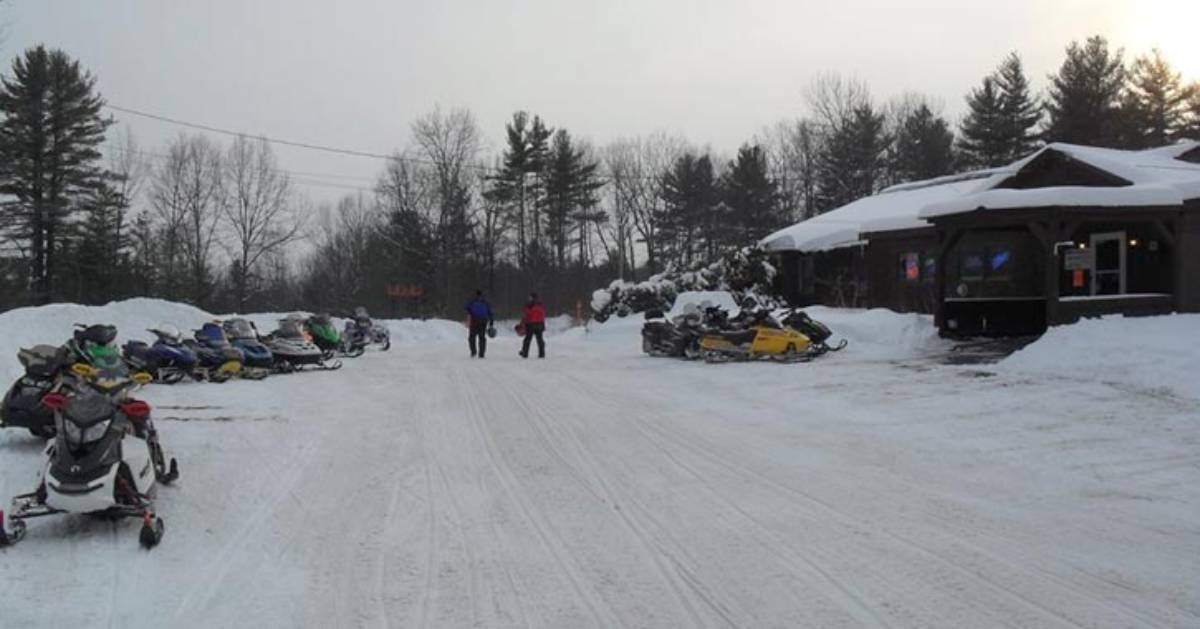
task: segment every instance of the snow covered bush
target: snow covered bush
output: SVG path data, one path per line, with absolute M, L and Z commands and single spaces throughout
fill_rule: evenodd
M 714 263 L 684 271 L 673 265 L 662 272 L 638 283 L 616 280 L 607 287 L 595 291 L 592 296 L 591 306 L 593 318 L 602 322 L 614 315 L 621 317 L 653 309 L 669 310 L 679 293 L 690 291 L 730 291 L 740 300 L 751 296 L 760 304 L 766 306 L 780 303 L 779 297 L 774 294 L 773 283 L 776 271 L 769 261 L 767 251 L 757 246 L 751 246 L 730 253 Z

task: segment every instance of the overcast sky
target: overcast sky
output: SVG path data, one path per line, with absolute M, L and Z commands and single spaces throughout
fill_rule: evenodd
M 36 42 L 67 50 L 97 76 L 101 93 L 112 104 L 256 134 L 373 152 L 389 152 L 408 143 L 408 122 L 436 106 L 466 106 L 475 113 L 494 150 L 499 150 L 505 120 L 523 108 L 598 144 L 620 137 L 666 130 L 728 154 L 767 124 L 803 114 L 805 87 L 820 73 L 837 72 L 866 80 L 879 101 L 909 90 L 930 94 L 953 119 L 961 115 L 963 95 L 1012 50 L 1021 52 L 1038 89 L 1061 62 L 1065 43 L 1099 33 L 1137 55 L 1156 45 L 1187 75 L 1200 78 L 1200 0 L 838 0 L 638 0 L 425 0 L 7 0 L 2 8 L 8 31 L 1 50 L 7 59 Z M 379 161 L 280 148 L 280 159 L 288 169 L 345 176 L 324 180 L 362 186 L 380 168 Z M 169 125 L 117 114 L 147 149 L 179 131 Z M 324 199 L 341 191 L 312 187 L 313 195 Z

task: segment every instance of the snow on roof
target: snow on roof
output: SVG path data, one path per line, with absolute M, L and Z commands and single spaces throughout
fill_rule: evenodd
M 920 210 L 928 204 L 969 194 L 999 182 L 1012 173 L 1006 169 L 994 169 L 902 184 L 890 187 L 875 195 L 863 198 L 841 207 L 780 230 L 762 239 L 762 247 L 778 252 L 786 250 L 808 252 L 822 251 L 862 244 L 861 234 L 874 231 L 889 231 L 925 227 L 930 225 L 919 217 Z
M 1047 152 L 1056 151 L 1127 181 L 1131 184 L 1117 187 L 1059 186 L 1025 189 L 994 188 L 994 185 L 971 194 L 929 203 L 918 215 L 923 219 L 973 211 L 981 208 L 994 209 L 1061 206 L 1080 207 L 1133 207 L 1182 205 L 1185 200 L 1200 198 L 1200 165 L 1178 159 L 1184 154 L 1200 146 L 1200 142 L 1188 141 L 1163 147 L 1134 151 L 1054 143 L 1013 164 L 1010 168 L 1015 174 Z
M 1048 207 L 1053 206 L 1124 207 L 1181 205 L 1185 200 L 1200 198 L 1200 165 L 1179 158 L 1186 153 L 1200 148 L 1200 142 L 1186 141 L 1164 147 L 1135 151 L 1053 143 L 1008 166 L 893 186 L 878 193 L 780 230 L 764 238 L 761 243 L 767 250 L 812 252 L 823 251 L 862 244 L 862 234 L 926 227 L 928 218 L 967 212 L 982 208 Z M 1130 182 L 1128 186 L 1106 187 L 1065 186 L 1023 189 L 996 188 L 1002 183 L 1049 151 L 1056 151 Z

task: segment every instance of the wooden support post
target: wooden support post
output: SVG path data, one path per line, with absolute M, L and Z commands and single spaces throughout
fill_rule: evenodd
M 1064 238 L 1064 226 L 1056 220 L 1043 228 L 1043 238 L 1039 238 L 1044 247 L 1046 263 L 1044 285 L 1044 294 L 1046 306 L 1045 313 L 1047 327 L 1057 323 L 1059 310 L 1061 264 L 1056 243 Z
M 945 325 L 945 303 L 947 291 L 946 280 L 946 272 L 949 254 L 954 245 L 960 240 L 964 233 L 961 228 L 955 228 L 948 231 L 939 229 L 938 233 L 940 241 L 936 261 L 936 287 L 937 295 L 935 301 L 935 325 L 940 329 Z

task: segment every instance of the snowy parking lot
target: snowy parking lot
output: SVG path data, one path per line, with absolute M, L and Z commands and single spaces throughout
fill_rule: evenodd
M 486 360 L 471 360 L 454 324 L 429 324 L 428 333 L 400 337 L 390 353 L 371 352 L 339 370 L 213 385 L 153 386 L 145 391 L 164 441 L 180 460 L 182 480 L 158 493 L 167 536 L 152 552 L 138 547 L 135 524 L 72 516 L 31 523 L 26 540 L 0 552 L 0 626 L 239 627 L 1200 627 L 1200 400 L 1183 377 L 1158 386 L 1083 363 L 1051 374 L 1036 343 L 1000 365 L 955 365 L 939 359 L 949 348 L 920 330 L 920 318 L 824 315 L 853 340 L 847 350 L 810 363 L 709 365 L 648 358 L 639 353 L 637 321 L 620 321 L 552 336 L 548 360 L 520 360 L 515 338 L 495 340 Z M 9 430 L 0 437 L 0 494 L 31 490 L 41 461 L 39 441 Z

